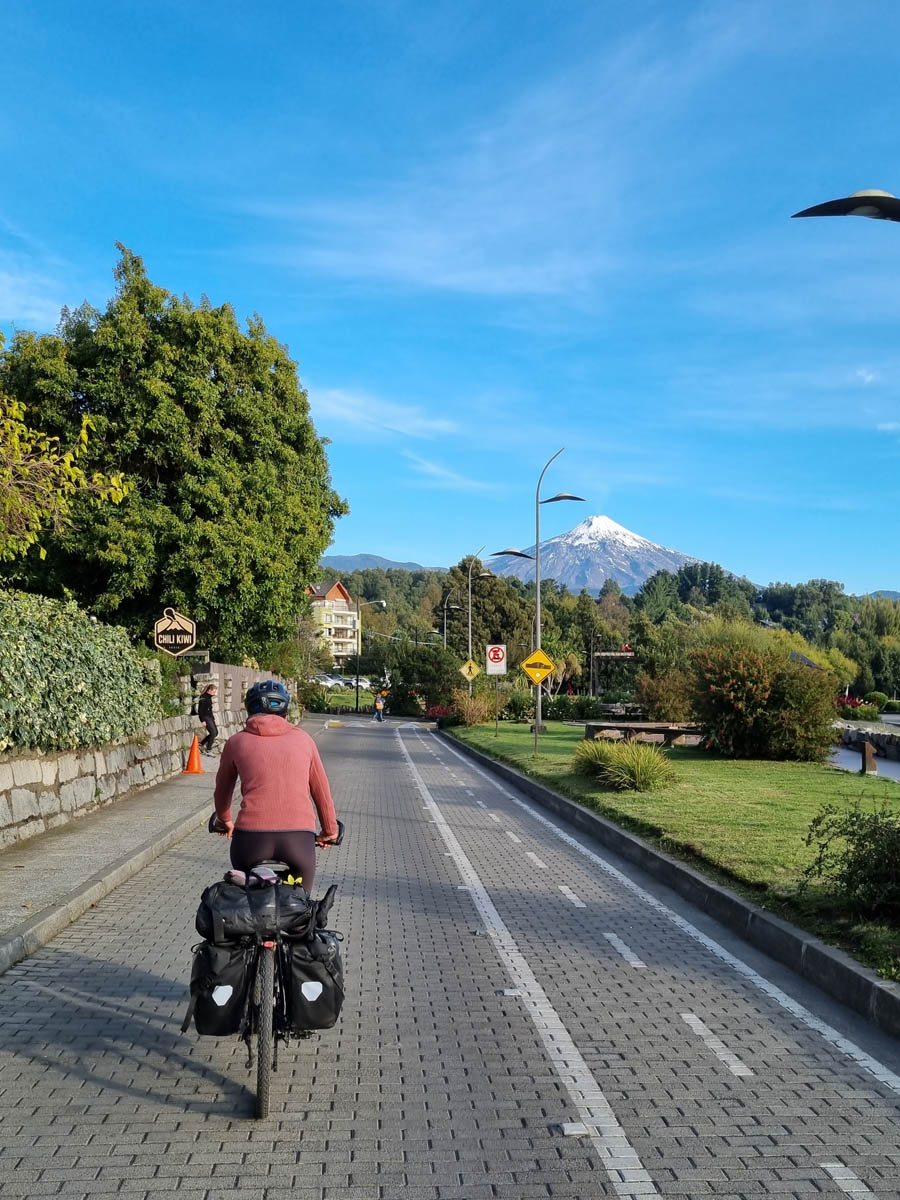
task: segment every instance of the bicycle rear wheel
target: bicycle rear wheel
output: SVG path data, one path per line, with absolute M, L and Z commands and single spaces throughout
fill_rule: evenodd
M 273 1022 L 275 972 L 275 946 L 263 946 L 260 950 L 260 957 L 257 975 L 259 1001 L 257 1011 L 257 1077 L 256 1118 L 266 1118 L 269 1112 L 274 1043 Z

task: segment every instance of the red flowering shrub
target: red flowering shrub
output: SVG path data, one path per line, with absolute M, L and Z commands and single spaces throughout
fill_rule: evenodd
M 426 718 L 435 720 L 442 717 L 447 717 L 453 715 L 455 711 L 452 706 L 447 706 L 436 704 L 426 709 L 424 714 Z
M 727 644 L 712 643 L 695 650 L 691 656 L 694 669 L 694 709 L 709 746 L 730 757 L 823 760 L 835 738 L 834 729 L 836 680 L 831 674 L 788 659 L 780 650 L 763 650 L 731 641 Z

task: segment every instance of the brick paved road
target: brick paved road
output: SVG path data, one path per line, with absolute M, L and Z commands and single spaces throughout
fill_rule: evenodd
M 270 1120 L 256 1123 L 242 1047 L 180 1033 L 198 892 L 222 870 L 223 844 L 198 832 L 120 888 L 38 954 L 0 977 L 0 1200 L 14 1196 L 233 1197 L 388 1200 L 625 1196 L 719 1197 L 900 1196 L 900 1066 L 895 1048 L 847 1015 L 838 1034 L 781 996 L 782 974 L 773 968 L 769 983 L 730 956 L 708 921 L 656 899 L 652 885 L 609 869 L 585 839 L 557 835 L 543 816 L 427 734 L 367 723 L 328 730 L 319 741 L 348 830 L 346 845 L 321 857 L 318 893 L 332 880 L 341 885 L 334 923 L 344 930 L 349 996 L 339 1026 L 282 1057 Z

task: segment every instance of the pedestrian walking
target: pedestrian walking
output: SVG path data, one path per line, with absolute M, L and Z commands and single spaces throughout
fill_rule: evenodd
M 374 704 L 373 720 L 382 723 L 384 718 L 384 707 L 385 707 L 383 694 L 379 692 L 376 696 Z
M 217 686 L 209 683 L 200 697 L 197 706 L 197 714 L 200 721 L 206 730 L 206 734 L 200 744 L 201 752 L 208 756 L 212 755 L 214 744 L 218 734 L 218 730 L 213 711 L 215 697 L 217 693 Z

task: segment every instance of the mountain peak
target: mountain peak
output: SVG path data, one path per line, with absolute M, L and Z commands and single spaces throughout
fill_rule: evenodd
M 684 564 L 699 561 L 694 557 L 657 544 L 635 533 L 602 513 L 586 517 L 570 531 L 541 542 L 542 578 L 552 578 L 576 591 L 583 587 L 594 593 L 598 592 L 607 579 L 613 579 L 627 591 L 637 590 L 644 581 L 656 572 L 663 569 L 675 572 Z M 493 568 L 498 574 L 515 576 L 525 581 L 534 579 L 534 563 L 521 559 L 500 557 L 494 560 Z M 528 548 L 528 553 L 534 554 L 534 546 Z
M 560 536 L 569 544 L 574 545 L 590 544 L 594 542 L 610 540 L 637 546 L 651 544 L 646 540 L 605 515 L 588 516 L 568 533 Z

